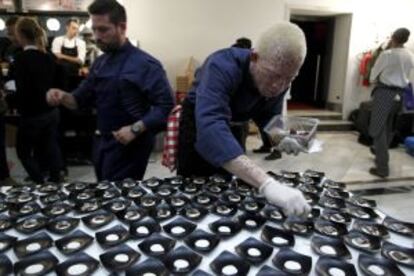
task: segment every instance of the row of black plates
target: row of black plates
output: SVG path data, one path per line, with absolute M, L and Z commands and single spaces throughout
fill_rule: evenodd
M 307 219 L 286 218 L 281 209 L 266 203 L 265 199 L 249 186 L 238 180 L 227 181 L 219 176 L 208 178 L 185 178 L 178 177 L 163 179 L 154 178 L 139 182 L 128 180 L 117 182 L 86 183 L 80 182 L 58 185 L 46 185 L 39 187 L 19 187 L 8 190 L 6 194 L 0 194 L 0 253 L 12 249 L 20 260 L 13 265 L 5 255 L 0 256 L 0 276 L 13 269 L 15 273 L 25 275 L 26 268 L 35 273 L 30 275 L 41 275 L 54 269 L 60 275 L 85 275 L 98 268 L 100 262 L 83 252 L 95 239 L 106 252 L 100 256 L 101 263 L 110 271 L 127 271 L 127 275 L 139 275 L 152 272 L 156 275 L 187 274 L 199 265 L 204 255 L 209 253 L 224 239 L 235 238 L 241 229 L 252 231 L 261 230 L 261 241 L 251 237 L 235 247 L 236 254 L 226 251 L 219 255 L 210 265 L 213 273 L 227 275 L 246 275 L 251 265 L 259 266 L 271 256 L 274 247 L 281 248 L 271 261 L 278 270 L 265 266 L 260 270 L 259 275 L 307 274 L 312 266 L 312 259 L 290 249 L 295 243 L 295 234 L 307 237 L 314 233 L 311 240 L 312 251 L 321 256 L 316 265 L 317 275 L 326 275 L 333 267 L 354 276 L 355 268 L 345 261 L 352 257 L 347 245 L 362 251 L 357 262 L 362 270 L 377 276 L 382 271 L 389 275 L 403 275 L 396 263 L 410 267 L 414 267 L 414 249 L 399 246 L 388 241 L 390 231 L 413 238 L 414 225 L 388 217 L 383 220 L 375 210 L 375 201 L 354 197 L 345 190 L 345 184 L 323 179 L 325 174 L 308 170 L 303 174 L 287 172 L 271 175 L 285 184 L 300 189 L 314 208 Z M 209 212 L 223 217 L 209 224 L 210 233 L 196 227 Z M 123 243 L 130 239 L 142 240 L 137 247 L 149 257 L 146 261 L 136 264 L 141 254 Z M 47 250 L 54 246 L 69 259 L 59 264 L 56 257 Z M 33 236 L 17 241 L 16 237 L 2 233 L 14 228 L 19 233 Z M 81 222 L 90 229 L 97 231 L 94 237 L 78 229 Z M 120 224 L 105 230 L 98 231 L 116 219 L 126 224 L 128 229 Z M 44 230 L 63 237 L 54 241 Z M 177 240 L 183 240 L 186 246 L 175 247 Z M 172 221 L 161 227 L 160 223 L 174 217 Z M 372 257 L 379 251 L 385 258 Z M 264 225 L 267 221 L 275 223 L 279 226 Z M 205 275 L 200 270 L 194 275 Z M 165 232 L 169 237 L 161 235 L 161 231 Z

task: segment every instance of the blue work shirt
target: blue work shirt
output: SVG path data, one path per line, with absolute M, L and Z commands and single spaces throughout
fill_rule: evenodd
M 231 132 L 230 127 L 230 122 L 241 122 L 253 119 L 259 128 L 263 128 L 273 116 L 281 113 L 283 102 L 284 93 L 274 98 L 266 98 L 260 94 L 255 85 L 249 70 L 251 51 L 247 49 L 233 48 L 228 48 L 216 52 L 209 56 L 201 68 L 197 71 L 194 82 L 187 99 L 195 105 L 195 115 L 197 134 L 195 147 L 198 153 L 207 161 L 216 167 L 220 167 L 225 163 L 243 154 L 244 151 Z
M 77 103 L 80 108 L 92 105 L 96 106 L 97 112 L 98 129 L 103 133 L 110 133 L 119 129 L 124 126 L 132 124 L 137 121 L 142 120 L 148 131 L 155 132 L 162 130 L 166 126 L 168 115 L 174 105 L 172 90 L 167 79 L 165 71 L 159 61 L 145 52 L 135 47 L 128 41 L 116 51 L 104 54 L 97 59 L 91 67 L 89 75 L 73 93 Z

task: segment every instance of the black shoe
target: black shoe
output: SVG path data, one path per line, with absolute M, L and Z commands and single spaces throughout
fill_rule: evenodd
M 270 154 L 265 157 L 264 159 L 268 161 L 280 159 L 282 156 L 283 155 L 279 152 L 281 151 L 273 150 Z
M 263 146 L 263 145 L 259 148 L 255 149 L 254 148 L 252 152 L 255 153 L 269 153 L 271 152 L 271 148 L 269 147 Z
M 389 176 L 388 172 L 387 174 L 381 173 L 376 169 L 378 168 L 370 168 L 369 171 L 370 174 L 381 178 L 385 178 Z

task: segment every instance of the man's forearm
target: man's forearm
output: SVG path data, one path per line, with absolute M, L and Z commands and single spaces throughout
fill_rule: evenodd
M 72 94 L 66 92 L 62 99 L 61 104 L 67 108 L 73 110 L 78 108 L 78 105 L 75 98 Z
M 222 167 L 239 178 L 253 186 L 259 188 L 266 180 L 270 178 L 270 177 L 263 169 L 258 166 L 250 159 L 245 155 L 241 155 L 236 158 L 225 163 Z

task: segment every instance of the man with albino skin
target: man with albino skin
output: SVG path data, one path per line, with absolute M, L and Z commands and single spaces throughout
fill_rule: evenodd
M 223 169 L 255 187 L 264 195 L 269 202 L 281 207 L 287 215 L 297 215 L 304 216 L 310 211 L 310 207 L 300 191 L 283 185 L 271 177 L 261 168 L 246 156 L 242 148 L 232 134 L 229 126 L 231 121 L 241 122 L 253 119 L 259 127 L 265 126 L 272 117 L 281 113 L 284 95 L 297 75 L 306 55 L 306 43 L 304 34 L 300 28 L 291 23 L 282 22 L 276 24 L 261 35 L 255 50 L 232 48 L 220 50 L 210 55 L 197 73 L 193 86 L 183 104 L 180 126 L 178 157 L 178 174 L 185 176 L 208 176 L 218 172 Z M 285 138 L 277 145 L 281 151 L 297 154 L 304 150 L 295 139 Z

